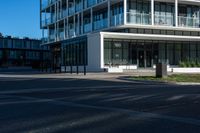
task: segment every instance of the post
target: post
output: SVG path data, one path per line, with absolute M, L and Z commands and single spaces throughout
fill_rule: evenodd
M 84 75 L 86 75 L 86 65 L 84 65 Z
M 76 70 L 77 68 L 76 72 L 77 70 L 77 76 L 79 73 L 79 66 L 77 64 Z
M 154 25 L 154 0 L 151 0 L 151 24 Z
M 178 0 L 175 0 L 175 26 L 178 27 Z
M 70 73 L 72 74 L 73 73 L 72 69 L 72 65 L 70 65 Z
M 111 20 L 110 15 L 110 0 L 108 0 L 108 27 L 110 27 L 110 18 Z
M 62 64 L 60 62 L 60 73 L 62 73 Z
M 127 0 L 124 0 L 124 25 L 126 25 L 127 19 Z
M 46 74 L 48 72 L 48 68 L 47 64 L 48 66 L 47 62 L 47 60 L 45 64 L 47 65 L 45 65 L 46 67 Z

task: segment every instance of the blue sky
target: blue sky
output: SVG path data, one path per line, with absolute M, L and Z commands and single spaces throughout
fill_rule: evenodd
M 2 35 L 9 35 L 17 37 L 24 37 L 37 38 L 41 38 L 40 21 L 39 23 L 40 19 L 39 8 L 40 10 L 39 0 L 0 0 L 0 32 L 4 34 Z

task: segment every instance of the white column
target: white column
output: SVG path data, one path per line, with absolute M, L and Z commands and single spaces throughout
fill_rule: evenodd
M 154 0 L 151 0 L 151 24 L 154 25 Z
M 110 18 L 111 20 L 110 15 L 110 0 L 108 0 L 108 27 L 110 27 Z
M 124 0 L 124 26 L 127 22 L 127 0 Z
M 178 0 L 175 0 L 175 26 L 178 27 Z

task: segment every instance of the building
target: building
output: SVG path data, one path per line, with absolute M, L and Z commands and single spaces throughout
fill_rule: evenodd
M 115 69 L 117 71 L 122 71 L 126 69 L 155 68 L 155 64 L 159 62 L 164 62 L 168 64 L 170 68 L 178 67 L 180 63 L 185 61 L 199 64 L 200 56 L 200 0 L 41 0 L 41 29 L 43 29 L 43 45 L 49 45 L 53 54 L 52 58 L 53 62 L 59 65 L 66 66 L 86 65 L 88 71 L 98 71 Z
M 48 46 L 40 46 L 41 44 L 41 40 L 32 39 L 26 38 L 22 39 L 16 38 L 12 38 L 11 36 L 3 37 L 4 36 L 0 37 L 0 67 L 5 67 L 22 66 L 26 66 L 38 68 L 41 64 L 45 62 L 45 63 L 49 62 L 49 56 L 50 54 Z

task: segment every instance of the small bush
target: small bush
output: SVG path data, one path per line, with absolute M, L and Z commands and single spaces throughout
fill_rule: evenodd
M 191 61 L 188 60 L 184 61 L 180 61 L 179 63 L 179 67 L 189 67 L 187 68 L 192 67 L 200 67 L 200 61 L 196 62 L 197 61 Z

